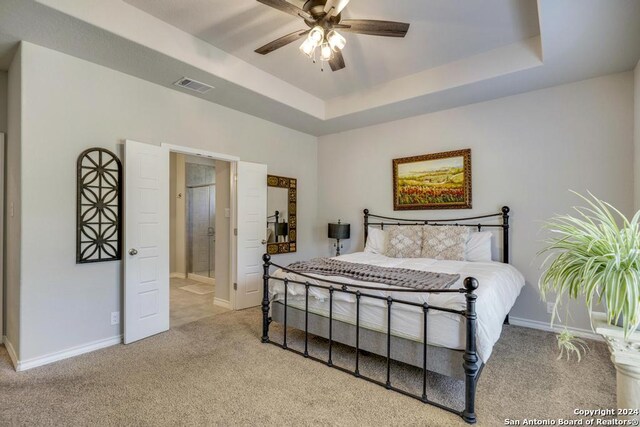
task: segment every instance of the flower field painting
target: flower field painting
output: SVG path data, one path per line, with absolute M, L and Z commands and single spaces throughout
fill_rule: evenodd
M 398 159 L 393 159 L 394 199 L 394 210 L 449 209 L 471 209 L 471 149 L 424 155 Z

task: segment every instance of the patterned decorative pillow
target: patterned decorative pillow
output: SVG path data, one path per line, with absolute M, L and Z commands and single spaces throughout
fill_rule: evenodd
M 469 227 L 459 226 L 433 226 L 425 225 L 423 228 L 423 237 L 421 257 L 426 258 L 431 258 L 439 260 L 450 260 L 465 261 L 466 243 L 469 236 Z
M 389 257 L 398 258 L 417 258 L 421 257 L 421 253 L 423 238 L 423 233 L 422 226 L 390 226 L 384 230 L 388 232 L 388 238 L 386 251 L 385 255 Z

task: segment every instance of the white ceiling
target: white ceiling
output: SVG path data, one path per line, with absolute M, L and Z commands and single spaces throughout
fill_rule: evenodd
M 265 56 L 254 53 L 255 49 L 288 33 L 307 28 L 302 19 L 291 16 L 252 0 L 123 0 L 128 3 L 265 71 L 323 100 L 363 91 L 384 83 L 500 47 L 525 40 L 539 34 L 536 0 L 484 0 L 480 1 L 458 0 L 352 0 L 343 13 L 343 18 L 392 20 L 411 23 L 410 29 L 405 39 L 343 33 L 347 40 L 347 46 L 343 52 L 347 68 L 333 74 L 328 68 L 321 73 L 319 64 L 314 64 L 297 50 L 301 42 L 295 42 Z M 305 0 L 289 0 L 301 7 Z
M 122 0 L 0 0 L 0 69 L 6 69 L 20 40 L 40 45 L 179 91 L 172 83 L 185 75 L 216 87 L 206 94 L 186 93 L 311 135 L 324 135 L 442 110 L 613 73 L 633 70 L 640 57 L 640 0 L 465 0 L 464 5 L 475 9 L 460 21 L 453 21 L 461 9 L 446 9 L 449 3 L 461 4 L 463 0 L 376 0 L 380 17 L 354 10 L 375 0 L 353 0 L 350 13 L 360 18 L 401 19 L 428 6 L 434 8 L 432 14 L 410 22 L 423 22 L 430 28 L 448 28 L 447 36 L 436 30 L 433 38 L 449 48 L 429 55 L 422 53 L 433 47 L 430 38 L 425 38 L 409 60 L 398 63 L 387 58 L 364 55 L 364 39 L 383 40 L 375 37 L 353 35 L 346 49 L 352 54 L 362 53 L 361 66 L 373 59 L 385 70 L 364 70 L 341 96 L 328 98 L 324 90 L 317 97 L 313 88 L 321 84 L 334 89 L 351 75 L 347 73 L 321 73 L 304 60 L 293 45 L 274 54 L 287 58 L 286 67 L 270 72 L 218 47 L 176 27 Z M 236 3 L 247 5 L 249 16 L 263 23 L 254 31 L 265 39 L 246 42 L 251 55 L 254 48 L 288 31 L 279 26 L 295 25 L 288 16 L 248 0 L 198 0 L 204 4 L 213 1 L 223 4 L 220 13 L 233 13 Z M 229 17 L 211 20 L 227 27 L 220 32 L 223 41 L 236 50 L 242 47 L 234 32 L 234 21 L 247 21 Z M 531 31 L 531 19 L 537 19 L 540 35 L 521 40 Z M 377 85 L 366 79 L 378 72 L 383 79 Z M 414 72 L 414 67 L 419 58 L 425 68 Z M 292 72 L 291 78 L 276 76 L 276 72 Z M 177 5 L 197 0 L 172 0 Z M 534 18 L 530 5 L 536 5 L 537 11 Z M 292 57 L 299 69 L 289 65 Z M 357 55 L 350 62 L 359 64 Z M 519 6 L 505 9 L 506 4 Z

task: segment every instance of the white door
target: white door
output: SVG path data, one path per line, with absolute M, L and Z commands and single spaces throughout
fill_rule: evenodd
M 169 329 L 169 154 L 168 148 L 127 140 L 125 144 L 125 222 L 124 261 L 125 275 L 124 298 L 124 343 L 126 344 L 142 339 Z
M 266 250 L 267 194 L 267 165 L 244 162 L 238 162 L 237 167 L 237 267 L 237 288 L 235 298 L 235 309 L 242 309 L 260 305 L 263 294 L 263 284 L 262 255 Z

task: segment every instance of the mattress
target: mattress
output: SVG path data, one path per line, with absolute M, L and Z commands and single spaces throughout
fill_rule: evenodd
M 467 276 L 475 277 L 478 281 L 476 312 L 477 316 L 476 344 L 479 358 L 486 363 L 490 356 L 494 345 L 500 336 L 504 319 L 509 312 L 525 283 L 522 274 L 511 265 L 497 262 L 446 261 L 424 258 L 391 258 L 378 254 L 359 252 L 334 258 L 342 261 L 387 267 L 404 268 L 460 275 L 460 279 L 450 287 L 457 288 L 463 287 L 462 282 Z M 323 276 L 324 279 L 368 287 L 386 288 L 390 290 L 360 290 L 366 293 L 385 297 L 391 296 L 395 299 L 458 310 L 464 310 L 466 306 L 464 294 L 454 293 L 418 293 L 394 292 L 393 287 L 382 284 L 358 281 L 342 277 Z M 427 340 L 429 344 L 458 350 L 465 349 L 465 318 L 459 315 L 431 309 L 428 316 Z M 421 342 L 423 338 L 423 314 L 421 308 L 395 302 L 392 306 L 391 331 L 393 335 Z M 360 305 L 360 323 L 362 327 L 381 332 L 387 333 L 387 310 L 386 301 L 362 297 Z M 334 294 L 333 315 L 335 319 L 352 324 L 356 324 L 356 307 L 355 296 L 335 290 Z M 329 294 L 327 290 L 309 287 L 309 311 L 325 317 L 329 317 Z M 287 301 L 288 305 L 305 310 L 305 286 L 289 283 Z M 278 280 L 270 280 L 270 300 L 284 302 L 284 283 Z M 316 284 L 323 282 L 306 279 L 296 274 L 277 270 L 272 276 Z

